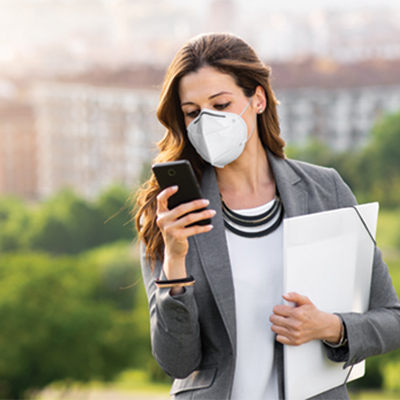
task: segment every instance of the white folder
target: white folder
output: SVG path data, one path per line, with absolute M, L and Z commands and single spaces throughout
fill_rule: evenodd
M 350 312 L 363 312 L 368 309 L 374 251 L 374 240 L 379 206 L 377 202 L 364 205 L 308 215 L 284 219 L 284 293 L 295 292 L 307 296 L 320 310 L 333 313 Z M 343 384 L 344 382 L 362 377 L 365 372 L 365 362 L 343 369 L 344 363 L 335 363 L 328 360 L 321 340 L 315 340 L 300 346 L 284 346 L 285 395 L 287 400 L 303 400 Z

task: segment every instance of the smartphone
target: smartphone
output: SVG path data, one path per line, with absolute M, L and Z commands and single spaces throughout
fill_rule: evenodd
M 168 187 L 176 185 L 179 187 L 178 191 L 168 199 L 168 208 L 171 209 L 183 203 L 190 202 L 194 200 L 203 198 L 201 192 L 191 165 L 188 160 L 180 160 L 176 161 L 154 164 L 152 167 L 153 172 L 162 191 Z M 211 223 L 211 219 L 204 219 L 189 225 L 207 225 Z M 198 212 L 202 211 L 206 208 L 198 209 Z

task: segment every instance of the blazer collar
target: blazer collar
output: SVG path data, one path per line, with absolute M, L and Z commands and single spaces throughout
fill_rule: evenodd
M 209 208 L 214 209 L 217 213 L 212 220 L 213 230 L 205 234 L 193 236 L 193 241 L 197 247 L 199 256 L 206 276 L 230 339 L 233 350 L 236 352 L 236 321 L 234 287 L 222 213 L 220 196 L 214 168 L 207 166 L 203 173 L 201 188 L 203 197 L 209 199 L 210 203 Z M 278 158 L 267 150 L 268 159 L 274 174 L 276 183 L 285 211 L 285 217 L 290 217 L 307 214 L 307 193 L 300 188 L 301 179 L 290 166 L 286 160 Z
M 285 217 L 292 217 L 307 214 L 308 210 L 308 206 L 307 201 L 308 201 L 307 192 L 302 189 L 302 181 L 300 176 L 293 170 L 288 161 L 289 160 L 278 158 L 267 149 L 267 156 L 274 175 L 276 184 L 285 210 Z

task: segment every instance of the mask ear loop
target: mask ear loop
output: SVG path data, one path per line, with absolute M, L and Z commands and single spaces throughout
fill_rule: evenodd
M 247 109 L 249 106 L 253 98 L 254 97 L 251 97 L 248 103 L 241 113 L 240 112 L 239 117 L 241 117 Z
M 250 134 L 240 145 L 244 145 L 251 137 L 254 131 L 256 125 L 257 119 L 257 114 L 256 114 L 252 130 Z M 239 116 L 240 117 L 242 116 L 249 106 L 251 102 L 253 97 L 251 97 L 250 100 L 242 112 Z
M 255 129 L 257 119 L 257 115 L 256 115 L 253 126 L 252 130 L 250 134 L 241 144 L 242 145 L 244 145 L 251 137 Z

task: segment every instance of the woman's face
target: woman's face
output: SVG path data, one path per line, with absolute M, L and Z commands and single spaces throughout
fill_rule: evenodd
M 211 67 L 206 66 L 181 78 L 179 85 L 179 92 L 181 107 L 184 117 L 186 127 L 198 116 L 201 110 L 205 109 L 229 112 L 240 115 L 250 101 L 252 101 L 242 116 L 247 125 L 249 135 L 254 126 L 256 114 L 260 109 L 265 109 L 264 104 L 258 92 L 262 91 L 261 87 L 258 87 L 254 96 L 250 99 L 245 96 L 242 89 L 237 85 L 233 77 L 228 74 L 222 73 Z M 255 130 L 254 134 L 258 133 Z

